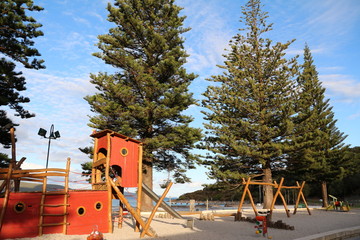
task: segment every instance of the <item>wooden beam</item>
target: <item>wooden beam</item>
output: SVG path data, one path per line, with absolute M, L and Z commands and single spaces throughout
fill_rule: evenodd
M 173 184 L 174 183 L 170 182 L 169 183 L 167 187 L 157 203 L 153 209 L 148 219 L 142 232 L 140 236 L 140 238 L 144 237 L 146 232 L 147 232 L 150 226 L 152 220 L 156 212 L 160 205 L 163 201 L 170 189 Z
M 105 178 L 107 183 L 112 182 L 109 175 L 110 171 L 110 165 L 111 147 L 111 137 L 110 133 L 107 133 L 107 151 L 105 169 Z M 108 203 L 108 223 L 109 227 L 108 232 L 111 233 L 113 232 L 112 212 L 112 188 L 108 183 L 107 185 Z
M 11 173 L 13 168 L 13 164 L 9 164 L 9 168 L 8 170 L 7 177 L 4 181 L 6 182 L 5 196 L 4 197 L 2 209 L 0 215 L 0 232 L 3 224 L 3 221 L 4 217 L 8 202 L 9 198 L 10 190 L 10 185 Z
M 245 196 L 247 192 L 248 187 L 250 183 L 251 178 L 250 176 L 247 180 L 243 190 L 243 192 L 241 200 L 239 203 L 238 209 L 237 212 L 240 213 L 242 209 L 243 201 L 244 203 Z
M 302 191 L 305 185 L 305 181 L 303 181 L 301 185 L 297 182 L 296 181 L 298 188 L 299 186 L 299 191 L 297 197 L 293 214 L 296 214 L 298 206 L 300 199 L 301 198 L 302 198 L 307 209 L 309 215 L 311 215 L 311 213 L 306 200 L 304 195 Z
M 140 215 L 133 209 L 128 201 L 125 197 L 119 190 L 117 186 L 115 184 L 110 178 L 108 181 L 109 185 L 111 185 L 113 189 L 114 189 L 118 196 L 120 200 L 125 205 L 127 209 L 130 213 L 135 219 L 137 221 L 138 221 L 142 228 L 144 229 L 145 225 L 145 223 L 142 219 Z M 146 231 L 146 235 L 147 234 L 152 237 L 155 235 L 155 234 L 150 231 Z
M 141 215 L 141 208 L 142 202 L 141 204 L 142 186 L 143 179 L 142 176 L 142 164 L 143 152 L 143 148 L 142 144 L 139 144 L 139 150 L 138 155 L 139 153 L 138 160 L 138 182 L 137 201 L 137 211 L 138 215 Z M 136 221 L 134 232 L 138 232 L 140 231 L 140 223 Z
M 103 158 L 94 162 L 93 163 L 92 167 L 95 168 L 99 167 L 100 166 L 106 164 L 107 159 L 105 158 Z

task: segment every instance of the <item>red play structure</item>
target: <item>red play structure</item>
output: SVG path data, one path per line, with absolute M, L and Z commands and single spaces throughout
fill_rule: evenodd
M 146 188 L 142 191 L 142 146 L 141 142 L 110 130 L 95 132 L 90 136 L 94 138 L 94 158 L 93 156 L 91 190 L 69 190 L 70 159 L 67 160 L 66 169 L 53 168 L 25 170 L 19 168 L 24 159 L 16 162 L 15 151 L 14 131 L 12 128 L 11 133 L 13 141 L 13 157 L 8 169 L 0 169 L 0 180 L 4 180 L 1 186 L 0 211 L 0 239 L 11 238 L 36 237 L 45 234 L 61 233 L 70 235 L 81 234 L 89 234 L 95 225 L 101 233 L 113 232 L 112 199 L 120 199 L 120 216 L 125 207 L 136 220 L 135 231 L 141 231 L 140 236 L 142 237 L 146 234 L 150 236 L 156 236 L 155 232 L 149 228 L 155 213 L 170 189 L 172 182 L 168 186 L 162 196 L 155 199 L 157 203 L 147 221 L 143 221 L 140 215 L 141 197 L 142 192 L 154 197 L 155 194 Z M 124 187 L 137 187 L 137 203 L 136 210 L 130 205 L 123 193 Z M 42 183 L 42 191 L 32 192 L 19 192 L 19 185 L 24 181 Z M 47 190 L 47 182 L 50 177 L 64 178 L 65 185 L 62 190 L 51 191 Z M 15 185 L 15 191 L 11 189 L 11 184 Z M 173 209 L 169 212 L 174 214 Z

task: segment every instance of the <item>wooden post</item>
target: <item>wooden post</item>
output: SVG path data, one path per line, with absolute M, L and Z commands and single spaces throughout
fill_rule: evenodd
M 44 208 L 45 201 L 46 197 L 47 187 L 47 175 L 46 173 L 43 179 L 42 193 L 41 200 L 40 208 L 39 221 L 39 236 L 42 236 L 43 232 Z M 44 172 L 47 173 L 47 171 Z
M 110 133 L 107 133 L 107 153 L 106 158 L 105 173 L 105 177 L 107 185 L 108 203 L 108 226 L 109 224 L 108 232 L 111 233 L 113 232 L 112 212 L 112 187 L 109 183 L 110 181 L 112 182 L 109 175 L 110 168 L 110 164 L 111 146 L 111 137 Z
M 10 162 L 10 166 L 11 164 L 13 168 L 14 167 L 16 162 L 16 152 L 15 137 L 15 129 L 12 127 L 10 130 L 11 141 L 12 147 L 12 157 Z
M 195 205 L 196 201 L 194 199 L 190 199 L 189 206 L 189 211 L 191 212 L 195 212 Z
M 15 167 L 14 165 L 14 170 L 18 170 L 21 169 L 21 166 L 23 162 L 24 162 L 26 158 L 24 157 L 23 157 L 19 160 L 21 161 L 16 162 Z M 14 179 L 14 192 L 19 192 L 20 188 L 20 179 L 16 179 L 15 181 Z
M 290 216 L 289 211 L 288 211 L 286 203 L 284 198 L 282 194 L 281 195 L 281 190 L 284 179 L 285 178 L 281 178 L 280 183 L 277 187 L 277 190 L 273 198 L 273 200 L 271 204 L 270 213 L 271 217 L 272 215 L 272 214 L 274 207 L 276 201 L 278 196 L 279 196 L 279 194 L 282 199 L 286 213 L 289 218 Z
M 125 205 L 129 212 L 139 223 L 144 230 L 145 224 L 145 223 L 137 212 L 137 211 L 133 209 L 128 201 L 125 197 L 119 190 L 115 184 L 111 179 L 108 179 L 108 184 L 114 189 L 118 196 L 120 200 Z M 148 230 L 144 232 L 152 237 L 153 235 L 154 237 L 154 233 Z
M 248 187 L 247 189 L 248 194 L 251 204 L 251 205 L 256 216 L 258 216 L 258 213 L 255 205 L 250 191 Z
M 150 226 L 150 224 L 158 208 L 166 196 L 170 189 L 173 184 L 174 183 L 170 182 L 167 187 L 166 189 L 155 206 L 150 215 L 140 236 L 140 238 L 145 236 L 145 234 L 148 230 Z
M 16 163 L 13 169 L 14 170 L 19 170 L 21 165 L 26 159 L 25 157 L 22 157 L 19 162 Z M 13 180 L 15 184 L 15 192 L 18 192 L 20 185 L 20 180 Z M 2 192 L 5 187 L 7 183 L 7 181 L 3 181 L 0 187 L 0 192 Z
M 305 181 L 303 181 L 301 185 L 297 182 L 296 181 L 298 188 L 299 186 L 299 191 L 298 193 L 296 202 L 293 214 L 296 214 L 298 206 L 300 200 L 300 196 L 302 198 L 309 214 L 310 216 L 311 214 L 311 213 L 306 200 L 304 195 L 302 191 L 305 185 Z
M 237 213 L 239 214 L 241 212 L 243 203 L 245 198 L 245 196 L 247 192 L 248 187 L 250 183 L 251 178 L 250 176 L 247 180 L 245 185 L 243 191 L 242 197 L 238 207 Z M 244 183 L 244 178 L 243 181 Z
M 96 168 L 92 167 L 91 181 L 92 185 L 92 190 L 96 190 L 96 188 L 94 184 L 96 183 L 97 174 L 96 172 Z M 98 142 L 98 138 L 95 138 L 93 154 L 93 165 L 97 159 L 98 161 L 97 157 L 97 153 L 96 150 L 97 152 Z
M 0 232 L 2 227 L 3 221 L 3 217 L 4 219 L 5 212 L 7 208 L 8 201 L 10 192 L 10 182 L 12 171 L 12 166 L 10 163 L 6 179 L 3 181 L 6 182 L 6 186 L 4 199 L 1 213 L 0 214 Z
M 137 200 L 137 213 L 140 217 L 141 215 L 141 204 L 142 186 L 142 165 L 143 147 L 141 143 L 139 146 L 138 169 L 138 183 Z M 137 220 L 135 226 L 135 232 L 139 232 L 140 230 L 140 224 Z
M 15 137 L 14 133 L 15 129 L 11 127 L 10 131 L 12 147 L 12 158 L 10 162 L 8 171 L 6 179 L 3 181 L 6 182 L 6 187 L 4 199 L 1 213 L 0 214 L 0 231 L 1 231 L 3 220 L 7 206 L 10 192 L 10 184 L 13 167 L 16 160 L 15 141 Z
M 64 207 L 63 211 L 64 217 L 63 234 L 67 235 L 67 216 L 68 198 L 69 181 L 69 177 L 70 167 L 71 160 L 68 156 L 67 160 L 66 169 L 65 183 L 65 187 L 64 192 L 65 192 L 64 197 Z

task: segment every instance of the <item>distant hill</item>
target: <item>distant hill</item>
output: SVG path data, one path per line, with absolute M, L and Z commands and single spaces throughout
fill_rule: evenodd
M 30 182 L 21 181 L 20 186 L 20 192 L 27 192 L 42 191 L 42 184 Z M 64 188 L 64 186 L 55 184 L 47 184 L 47 189 L 48 191 L 63 190 Z M 0 185 L 2 182 L 3 181 L 0 181 Z

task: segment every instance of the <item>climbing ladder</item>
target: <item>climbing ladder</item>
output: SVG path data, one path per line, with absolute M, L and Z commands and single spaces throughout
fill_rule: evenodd
M 39 230 L 39 236 L 42 236 L 45 227 L 63 226 L 63 234 L 66 234 L 69 223 L 67 221 L 67 214 L 68 216 L 67 207 L 69 206 L 68 201 L 69 192 L 68 191 L 69 174 L 70 166 L 70 157 L 67 160 L 66 170 L 62 169 L 52 168 L 47 169 L 42 179 L 43 183 L 41 200 L 40 205 Z M 60 176 L 65 178 L 65 185 L 63 191 L 47 191 L 47 178 L 50 176 Z M 60 208 L 60 211 L 56 211 L 56 213 L 52 213 L 53 209 L 57 209 Z M 62 217 L 62 221 L 57 223 L 59 217 Z M 59 196 L 60 201 L 59 202 L 56 196 Z

